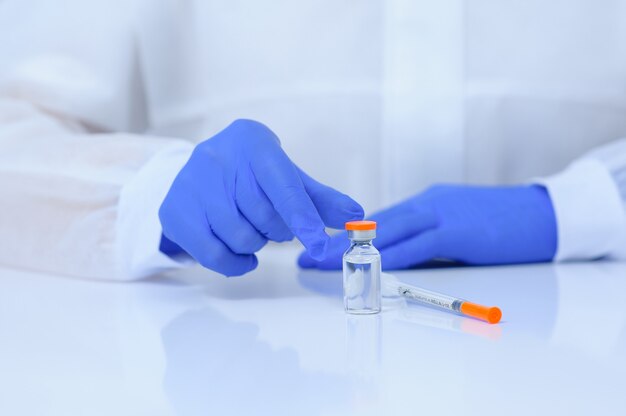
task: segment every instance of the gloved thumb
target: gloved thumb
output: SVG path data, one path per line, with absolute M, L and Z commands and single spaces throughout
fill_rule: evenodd
M 364 210 L 358 203 L 348 196 L 330 187 L 320 183 L 315 180 L 298 168 L 298 171 L 305 188 L 316 208 L 325 225 L 330 228 L 343 229 L 346 221 L 362 220 L 364 217 Z

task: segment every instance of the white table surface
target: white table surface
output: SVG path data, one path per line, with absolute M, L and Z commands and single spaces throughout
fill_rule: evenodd
M 403 281 L 503 308 L 503 323 L 494 325 L 403 302 L 387 301 L 383 313 L 373 316 L 347 316 L 342 309 L 340 272 L 299 271 L 295 265 L 296 247 L 269 247 L 260 254 L 260 269 L 242 278 L 225 279 L 204 270 L 195 269 L 137 283 L 105 283 L 64 278 L 0 268 L 0 415 L 295 415 L 542 414 L 569 415 L 626 414 L 626 263 L 597 262 L 575 264 L 417 270 L 396 273 Z

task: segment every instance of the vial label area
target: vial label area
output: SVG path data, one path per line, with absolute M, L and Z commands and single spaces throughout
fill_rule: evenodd
M 370 262 L 355 262 L 348 258 L 344 259 L 343 275 L 344 281 L 344 302 L 346 311 L 350 313 L 361 314 L 367 314 L 380 312 L 381 308 L 380 268 L 380 260 L 378 256 L 368 259 Z

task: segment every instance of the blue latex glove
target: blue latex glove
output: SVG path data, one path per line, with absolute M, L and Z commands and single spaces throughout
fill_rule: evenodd
M 400 269 L 412 267 L 432 260 L 442 258 L 475 265 L 540 262 L 552 260 L 556 252 L 557 242 L 556 220 L 551 201 L 544 187 L 540 186 L 483 187 L 471 186 L 437 185 L 418 195 L 372 216 L 371 220 L 378 221 L 377 236 L 373 244 L 381 251 L 383 269 Z M 337 269 L 342 268 L 342 255 L 350 244 L 344 231 L 333 237 L 326 258 L 318 262 L 305 253 L 301 254 L 298 263 L 303 268 Z
M 322 260 L 325 255 L 329 239 L 324 226 L 342 228 L 345 221 L 363 218 L 363 209 L 349 197 L 312 179 L 290 161 L 273 132 L 260 123 L 248 120 L 237 120 L 219 134 L 197 146 L 186 164 L 178 174 L 160 208 L 159 215 L 163 231 L 161 251 L 173 257 L 185 251 L 202 265 L 225 275 L 240 275 L 254 269 L 258 263 L 255 253 L 265 245 L 268 240 L 285 241 L 292 239 L 294 235 L 303 243 L 312 258 Z

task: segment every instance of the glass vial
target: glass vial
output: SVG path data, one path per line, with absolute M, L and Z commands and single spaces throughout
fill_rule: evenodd
M 376 235 L 376 221 L 353 221 L 345 224 L 351 244 L 350 248 L 346 251 L 343 257 L 343 277 L 344 305 L 347 313 L 356 314 L 373 314 L 381 311 L 381 260 L 379 251 L 371 244 Z

